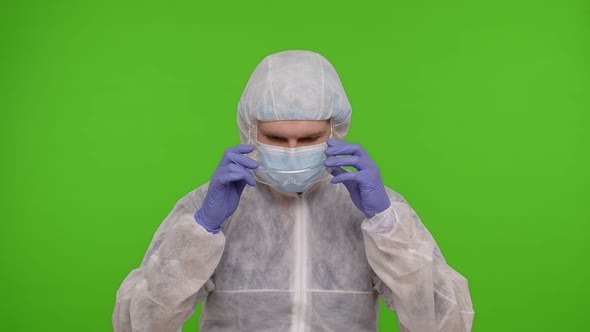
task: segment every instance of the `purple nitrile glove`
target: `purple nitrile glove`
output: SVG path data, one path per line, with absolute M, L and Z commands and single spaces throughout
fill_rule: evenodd
M 382 181 L 378 167 L 363 148 L 359 144 L 354 144 L 339 140 L 329 139 L 327 143 L 329 147 L 325 151 L 326 155 L 338 158 L 329 158 L 324 161 L 325 167 L 334 167 L 332 183 L 343 183 L 348 190 L 354 204 L 358 208 L 369 218 L 387 209 L 391 204 Z M 352 166 L 358 170 L 355 172 L 350 172 L 338 166 Z
M 195 214 L 195 221 L 211 233 L 218 233 L 223 222 L 237 210 L 241 194 L 247 184 L 253 186 L 257 185 L 251 171 L 258 167 L 258 163 L 254 160 L 242 154 L 253 152 L 255 146 L 243 144 L 226 149 L 221 161 L 210 180 L 207 194 L 202 206 Z

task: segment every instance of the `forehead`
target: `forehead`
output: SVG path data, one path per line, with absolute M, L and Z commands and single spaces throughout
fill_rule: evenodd
M 316 134 L 322 134 L 325 132 L 330 130 L 330 120 L 284 120 L 282 121 L 258 121 L 258 131 L 264 134 L 270 135 L 287 137 L 292 136 L 300 136 Z

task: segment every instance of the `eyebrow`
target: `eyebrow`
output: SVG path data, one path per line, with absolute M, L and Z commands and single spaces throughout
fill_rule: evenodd
M 299 138 L 303 138 L 312 137 L 321 136 L 325 134 L 326 130 L 325 129 L 317 132 L 302 136 Z M 271 132 L 262 132 L 263 135 L 276 137 L 279 138 L 287 138 L 282 135 L 283 134 L 278 134 Z

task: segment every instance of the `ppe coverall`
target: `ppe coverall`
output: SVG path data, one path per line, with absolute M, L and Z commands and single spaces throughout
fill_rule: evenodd
M 369 219 L 355 207 L 345 186 L 324 181 L 301 194 L 280 193 L 261 183 L 244 188 L 237 210 L 223 224 L 219 233 L 211 234 L 194 221 L 194 213 L 202 206 L 207 190 L 207 184 L 199 187 L 180 199 L 158 229 L 140 267 L 130 272 L 119 288 L 112 318 L 115 331 L 180 331 L 185 320 L 193 313 L 196 302 L 203 302 L 199 325 L 201 331 L 376 331 L 380 299 L 384 299 L 388 307 L 397 313 L 401 330 L 416 332 L 439 331 L 459 332 L 470 331 L 474 314 L 466 279 L 447 264 L 433 238 L 415 212 L 400 194 L 386 187 L 391 206 Z M 257 120 L 331 120 L 335 138 L 344 137 L 350 125 L 351 109 L 337 74 L 329 62 L 319 54 L 307 51 L 287 51 L 267 56 L 254 71 L 239 102 L 238 122 L 242 144 L 255 143 Z

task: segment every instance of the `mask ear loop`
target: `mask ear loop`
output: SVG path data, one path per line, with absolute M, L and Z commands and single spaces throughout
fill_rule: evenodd
M 249 126 L 248 131 L 248 140 L 247 144 L 252 145 L 254 146 L 254 150 L 248 154 L 248 157 L 255 160 L 257 163 L 258 161 L 258 156 L 259 154 L 257 141 L 256 137 L 257 133 L 257 120 L 256 120 Z M 255 169 L 247 169 L 253 176 L 256 179 L 258 179 L 256 175 L 258 169 L 257 168 Z
M 257 132 L 257 120 L 255 120 L 256 122 L 254 122 L 249 126 L 248 131 L 248 145 L 252 145 L 256 148 L 251 153 L 250 157 L 254 159 L 258 156 L 258 149 Z
M 332 119 L 330 119 L 330 131 L 331 129 L 330 135 L 328 139 L 332 139 L 333 138 L 333 134 L 334 132 Z M 334 171 L 335 167 L 326 167 L 326 171 L 330 174 Z M 326 156 L 326 160 L 327 159 L 335 158 L 333 156 Z M 327 146 L 327 141 L 326 144 Z
M 330 123 L 331 131 L 329 139 L 333 139 L 334 137 L 334 132 L 333 123 L 331 119 L 330 118 Z

